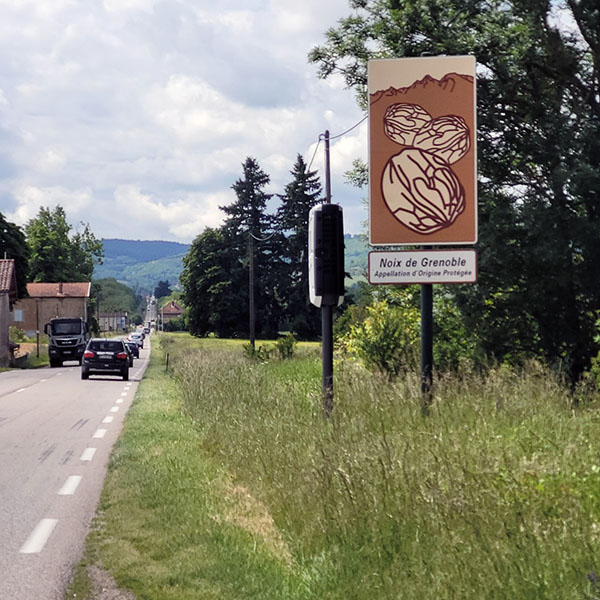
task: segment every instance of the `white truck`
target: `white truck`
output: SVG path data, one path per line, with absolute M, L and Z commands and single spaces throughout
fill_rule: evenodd
M 44 332 L 49 336 L 49 343 L 48 348 L 50 364 L 51 367 L 61 367 L 64 361 L 75 360 L 81 364 L 84 351 L 89 338 L 89 328 L 87 323 L 81 317 L 57 317 L 50 320 L 44 327 Z

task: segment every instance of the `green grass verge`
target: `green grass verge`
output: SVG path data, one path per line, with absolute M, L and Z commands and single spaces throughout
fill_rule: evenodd
M 111 573 L 118 586 L 131 590 L 139 598 L 184 600 L 249 598 L 282 599 L 308 598 L 304 581 L 291 570 L 289 552 L 265 507 L 229 474 L 224 467 L 202 448 L 202 437 L 191 419 L 182 413 L 180 386 L 165 371 L 162 351 L 155 344 L 152 360 L 130 410 L 121 436 L 112 454 L 97 517 L 87 543 L 86 555 L 76 571 L 66 598 L 93 598 L 90 566 L 100 565 Z
M 499 368 L 483 376 L 465 372 L 436 381 L 436 400 L 427 418 L 421 415 L 419 377 L 411 376 L 392 384 L 349 364 L 337 366 L 334 418 L 327 422 L 321 412 L 320 363 L 314 347 L 301 347 L 293 360 L 248 361 L 239 343 L 166 335 L 153 348 L 153 361 L 139 390 L 111 460 L 99 513 L 84 564 L 101 564 L 140 599 L 237 599 L 256 598 L 340 600 L 504 599 L 559 600 L 600 598 L 600 449 L 600 401 L 592 391 L 574 407 L 572 395 L 548 372 L 533 364 L 525 373 Z M 166 352 L 170 355 L 169 372 L 163 364 Z

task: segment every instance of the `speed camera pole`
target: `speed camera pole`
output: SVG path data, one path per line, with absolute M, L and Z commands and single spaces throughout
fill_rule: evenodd
M 341 207 L 331 203 L 329 160 L 329 131 L 325 133 L 326 152 L 326 202 L 312 208 L 309 214 L 309 291 L 311 303 L 321 308 L 322 332 L 322 361 L 323 373 L 322 377 L 323 407 L 326 418 L 330 418 L 333 410 L 333 308 L 342 304 L 344 295 L 344 259 L 343 216 Z

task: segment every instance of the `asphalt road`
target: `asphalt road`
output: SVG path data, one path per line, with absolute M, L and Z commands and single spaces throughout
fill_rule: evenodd
M 115 376 L 92 376 L 86 381 L 81 380 L 78 363 L 68 363 L 62 368 L 31 370 L 14 370 L 0 374 L 0 600 L 63 600 L 74 567 L 82 555 L 87 534 L 95 512 L 105 475 L 109 455 L 148 361 L 149 350 L 147 342 L 130 371 L 130 380 L 126 382 Z

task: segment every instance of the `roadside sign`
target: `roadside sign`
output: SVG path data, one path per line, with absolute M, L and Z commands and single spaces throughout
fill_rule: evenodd
M 371 284 L 443 284 L 474 283 L 477 279 L 477 260 L 476 251 L 471 249 L 459 250 L 420 250 L 398 251 L 374 251 L 369 253 L 368 277 Z
M 369 117 L 369 228 L 371 245 L 432 245 L 473 244 L 477 242 L 475 57 L 471 56 L 414 58 L 371 60 L 368 67 Z

